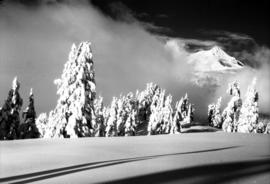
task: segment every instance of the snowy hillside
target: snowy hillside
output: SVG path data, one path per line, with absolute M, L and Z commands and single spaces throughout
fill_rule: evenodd
M 241 69 L 244 65 L 244 64 L 233 57 L 230 56 L 218 46 L 215 46 L 209 50 L 205 50 L 199 51 L 195 53 L 190 54 L 188 58 L 188 63 L 193 65 L 194 66 L 194 70 L 198 72 L 221 72 L 237 70 Z
M 269 135 L 251 134 L 230 134 L 222 132 L 213 132 L 207 133 L 186 133 L 179 135 L 169 135 L 126 137 L 120 137 L 104 138 L 100 137 L 94 138 L 70 139 L 45 139 L 5 141 L 0 142 L 1 152 L 0 179 L 0 183 L 101 183 L 208 183 L 269 183 L 270 177 L 269 146 Z

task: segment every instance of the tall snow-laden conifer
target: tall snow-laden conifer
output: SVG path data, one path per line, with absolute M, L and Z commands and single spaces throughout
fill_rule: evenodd
M 57 85 L 57 94 L 60 95 L 55 109 L 49 113 L 48 124 L 44 137 L 80 137 L 93 136 L 93 126 L 95 118 L 94 115 L 93 103 L 96 95 L 95 86 L 95 77 L 94 68 L 93 57 L 91 49 L 91 44 L 88 42 L 83 42 L 79 44 L 78 48 L 73 44 L 68 60 L 64 66 L 64 70 L 60 79 L 55 80 L 55 84 Z
M 239 83 L 235 81 L 233 83 L 229 83 L 228 89 L 227 92 L 231 95 L 233 96 L 229 102 L 227 106 L 224 110 L 222 114 L 223 121 L 222 128 L 224 131 L 229 132 L 236 132 L 237 130 L 237 126 L 239 118 L 240 112 L 242 105 L 242 100 L 240 96 L 240 92 Z
M 9 140 L 16 139 L 19 137 L 18 128 L 20 124 L 20 112 L 23 102 L 23 101 L 19 94 L 20 84 L 17 79 L 17 77 L 15 77 L 12 84 L 12 89 L 9 90 L 8 96 L 3 106 L 0 111 L 0 139 L 4 140 L 9 139 Z
M 34 105 L 34 97 L 33 93 L 32 88 L 31 88 L 29 96 L 29 103 L 26 109 L 24 110 L 22 115 L 24 119 L 24 123 L 21 124 L 19 128 L 19 138 L 23 139 L 30 138 L 38 138 L 39 136 L 39 132 L 36 126 L 36 122 L 35 121 L 36 117 L 36 113 Z
M 248 133 L 249 132 L 255 132 L 258 124 L 259 115 L 258 100 L 258 93 L 255 88 L 256 82 L 256 78 L 254 78 L 250 86 L 248 87 L 244 102 L 240 112 L 240 115 L 238 125 L 238 132 Z

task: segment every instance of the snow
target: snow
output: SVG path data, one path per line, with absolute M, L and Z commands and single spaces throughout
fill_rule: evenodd
M 227 107 L 223 111 L 221 115 L 220 111 L 221 101 L 221 96 L 218 100 L 217 104 L 210 104 L 208 107 L 208 117 L 209 125 L 217 128 L 221 128 L 221 125 L 223 130 L 227 132 L 256 133 L 263 133 L 268 134 L 270 125 L 269 119 L 265 119 L 261 118 L 259 121 L 259 108 L 258 104 L 259 96 L 258 92 L 256 89 L 256 83 L 257 79 L 254 78 L 247 90 L 244 101 L 244 103 L 242 103 L 241 93 L 238 81 L 236 81 L 229 83 L 227 91 L 232 97 L 228 103 Z
M 228 103 L 227 107 L 223 110 L 222 116 L 224 120 L 223 119 L 222 129 L 227 132 L 236 132 L 237 130 L 237 126 L 239 118 L 242 105 L 242 100 L 240 96 L 240 89 L 239 84 L 237 81 L 233 81 L 235 82 L 229 83 L 227 93 L 228 93 L 233 96 L 232 97 Z
M 217 103 L 215 104 L 210 104 L 208 107 L 208 117 L 209 125 L 217 128 L 221 128 L 222 122 L 222 117 L 220 108 L 221 106 L 222 97 L 220 97 L 217 101 Z
M 39 129 L 41 137 L 47 138 L 60 137 L 66 138 L 91 137 L 98 136 L 102 137 L 143 135 L 147 135 L 168 134 L 176 134 L 181 133 L 182 126 L 189 126 L 193 122 L 195 109 L 193 104 L 190 104 L 189 99 L 187 94 L 177 102 L 175 108 L 172 108 L 172 95 L 166 94 L 165 89 L 160 88 L 157 84 L 152 83 L 148 83 L 145 90 L 141 91 L 137 90 L 136 95 L 131 92 L 126 95 L 121 95 L 118 97 L 113 97 L 111 104 L 108 106 L 104 106 L 102 97 L 96 98 L 96 91 L 95 74 L 93 56 L 90 42 L 83 42 L 79 44 L 78 48 L 73 44 L 60 79 L 55 80 L 59 97 L 57 104 L 54 110 L 49 113 L 48 120 L 44 119 L 47 115 L 43 115 L 37 119 L 37 126 Z M 242 101 L 240 97 L 240 90 L 237 82 L 233 82 L 229 87 L 229 92 L 233 97 L 226 108 L 221 115 L 220 105 L 221 99 L 215 104 L 210 105 L 208 113 L 209 119 L 209 123 L 213 126 L 220 128 L 222 127 L 224 131 L 233 132 L 237 131 L 237 127 Z M 211 71 L 238 69 L 242 68 L 243 64 L 227 54 L 219 47 L 216 46 L 211 49 L 206 51 L 200 51 L 190 56 L 190 60 L 192 57 L 202 59 L 195 67 L 200 65 L 205 68 L 210 68 Z M 209 70 L 199 69 L 202 73 Z
M 38 129 L 36 126 L 36 121 L 35 123 L 36 117 L 36 113 L 34 105 L 34 96 L 32 88 L 30 90 L 29 99 L 29 103 L 26 109 L 23 111 L 22 116 L 24 119 L 24 123 L 21 123 L 18 130 L 19 130 L 19 137 L 20 139 L 35 138 L 39 138 L 40 134 Z
M 0 182 L 7 183 L 17 182 L 54 183 L 98 183 L 102 182 L 115 183 L 212 183 L 268 183 L 270 179 L 270 166 L 269 153 L 270 147 L 269 140 L 269 135 L 261 134 L 246 134 L 234 133 L 230 134 L 218 131 L 219 132 L 199 133 L 186 133 L 175 135 L 140 136 L 134 137 L 118 137 L 104 138 L 100 137 L 92 138 L 70 139 L 37 139 L 6 141 L 0 141 L 0 148 L 1 161 L 0 170 Z
M 250 86 L 249 86 L 247 91 L 245 100 L 241 109 L 240 114 L 238 126 L 238 132 L 248 133 L 251 132 L 256 132 L 258 125 L 259 114 L 258 101 L 259 100 L 258 93 L 255 88 L 257 78 L 254 78 Z M 263 127 L 263 125 L 260 126 Z
M 243 63 L 242 63 L 236 59 L 234 57 L 230 56 L 218 46 L 215 46 L 209 50 L 205 50 L 199 51 L 195 53 L 190 54 L 187 62 L 192 65 L 193 65 L 195 71 L 200 72 L 223 72 L 237 70 L 243 68 Z
M 20 125 L 20 111 L 23 104 L 23 100 L 20 95 L 19 91 L 20 87 L 20 84 L 16 77 L 15 77 L 12 83 L 12 87 L 9 91 L 8 96 L 4 103 L 3 107 L 0 108 L 0 139 L 3 140 L 9 139 L 10 140 L 19 138 L 19 134 L 18 129 Z
M 44 132 L 44 137 L 81 137 L 90 136 L 92 133 L 91 128 L 92 124 L 95 124 L 94 119 L 94 109 L 93 105 L 96 93 L 95 84 L 93 61 L 92 59 L 93 57 L 91 49 L 91 42 L 83 42 L 79 44 L 78 48 L 73 44 L 69 55 L 69 59 L 66 63 L 62 74 L 60 79 L 56 79 L 55 83 L 57 86 L 57 93 L 59 97 L 57 104 L 54 110 L 49 113 L 48 121 L 45 127 L 45 132 L 42 128 L 41 132 Z M 45 126 L 38 125 L 38 127 L 43 127 Z
M 48 116 L 44 114 L 37 118 L 37 124 L 41 137 L 48 138 L 72 138 L 85 137 L 104 136 L 108 137 L 115 136 L 127 136 L 138 135 L 139 125 L 150 135 L 174 133 L 180 132 L 179 127 L 176 131 L 177 124 L 181 123 L 190 124 L 193 120 L 194 107 L 189 103 L 187 93 L 184 99 L 179 104 L 178 111 L 180 112 L 175 113 L 172 107 L 172 96 L 168 94 L 156 84 L 151 83 L 147 84 L 146 89 L 140 92 L 137 90 L 135 95 L 131 92 L 126 95 L 120 95 L 120 97 L 113 97 L 110 107 L 104 107 L 102 97 L 96 99 L 96 89 L 93 56 L 90 42 L 83 42 L 79 44 L 78 49 L 73 43 L 67 62 L 65 63 L 61 78 L 54 81 L 57 86 L 57 93 L 59 96 L 55 109 L 49 113 L 48 120 L 44 119 Z M 174 114 L 180 114 L 181 117 L 173 118 Z M 174 131 L 171 131 L 173 125 L 174 123 Z

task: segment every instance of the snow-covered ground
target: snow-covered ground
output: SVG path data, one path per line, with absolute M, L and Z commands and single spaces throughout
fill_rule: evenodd
M 226 133 L 205 127 L 203 129 L 198 126 L 192 128 L 184 132 L 197 132 L 195 133 L 186 133 L 174 135 L 165 135 L 151 136 L 96 138 L 64 139 L 38 139 L 26 140 L 0 141 L 0 183 L 17 183 L 15 182 L 27 183 L 31 182 L 38 183 L 95 183 L 99 182 L 116 183 L 231 183 L 269 183 L 270 179 L 270 136 L 262 134 L 252 134 Z

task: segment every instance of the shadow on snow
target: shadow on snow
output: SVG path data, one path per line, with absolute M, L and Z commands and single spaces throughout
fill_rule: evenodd
M 139 157 L 120 159 L 110 160 L 104 161 L 94 162 L 83 164 L 66 167 L 49 170 L 31 173 L 20 175 L 13 176 L 2 178 L 0 178 L 0 182 L 19 183 L 28 183 L 47 179 L 55 177 L 62 176 L 70 174 L 88 170 L 110 166 L 122 164 L 132 162 L 147 160 L 157 158 L 170 156 L 174 156 L 186 154 L 192 154 L 208 152 L 219 151 L 236 148 L 241 147 L 239 146 L 233 146 L 231 147 L 226 147 L 214 149 L 210 149 L 194 151 L 178 153 L 165 154 L 149 156 Z M 149 178 L 146 176 L 144 176 L 140 178 L 135 178 L 125 179 L 118 182 L 123 182 L 125 183 L 136 182 L 136 180 L 141 181 L 147 180 Z M 150 174 L 149 176 L 151 181 L 152 181 Z M 171 173 L 167 173 L 168 176 Z M 163 174 L 160 176 L 163 177 Z M 158 179 L 158 176 L 154 176 L 157 177 Z
M 113 184 L 120 183 L 164 183 L 168 182 L 185 183 L 198 183 L 202 184 L 203 183 L 207 184 L 212 183 L 227 183 L 239 179 L 253 176 L 257 174 L 261 174 L 265 173 L 270 172 L 270 159 L 262 159 L 264 160 L 250 161 L 234 162 L 230 163 L 212 164 L 179 169 L 157 173 L 140 176 L 112 181 L 107 183 Z M 268 178 L 265 182 L 267 182 Z

